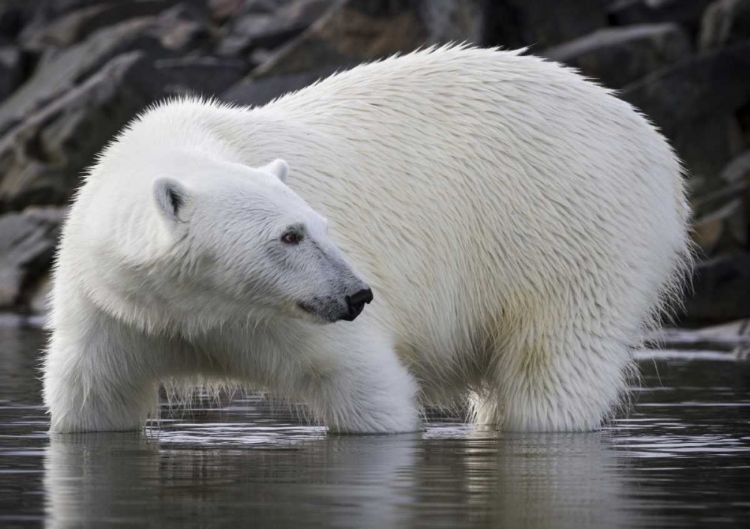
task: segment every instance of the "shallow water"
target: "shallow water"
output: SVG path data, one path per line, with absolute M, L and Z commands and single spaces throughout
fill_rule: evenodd
M 601 432 L 586 434 L 504 434 L 444 420 L 432 422 L 422 434 L 365 437 L 327 436 L 322 428 L 303 425 L 283 408 L 272 409 L 268 402 L 248 396 L 187 410 L 180 416 L 153 426 L 144 434 L 96 434 L 48 437 L 46 416 L 40 406 L 37 355 L 44 338 L 38 331 L 0 328 L 0 527 L 47 525 L 51 527 L 153 526 L 352 527 L 649 527 L 750 526 L 750 363 L 730 361 L 727 355 L 708 352 L 687 355 L 641 354 L 644 380 L 632 412 Z

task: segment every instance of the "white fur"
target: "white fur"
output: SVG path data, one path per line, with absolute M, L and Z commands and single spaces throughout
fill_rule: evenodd
M 66 225 L 55 276 L 51 342 L 45 365 L 44 396 L 51 413 L 53 431 L 117 430 L 139 428 L 156 403 L 158 384 L 166 379 L 230 381 L 262 387 L 309 405 L 314 415 L 339 432 L 398 432 L 418 428 L 418 402 L 442 405 L 471 401 L 477 421 L 530 432 L 595 429 L 621 399 L 631 365 L 630 350 L 677 289 L 689 258 L 686 230 L 688 215 L 679 162 L 665 141 L 643 117 L 607 91 L 559 65 L 514 52 L 445 46 L 358 67 L 257 109 L 234 108 L 196 100 L 172 101 L 145 112 L 104 151 L 79 193 Z M 254 239 L 272 220 L 243 216 L 240 205 L 259 207 L 258 188 L 278 210 L 315 225 L 325 239 L 324 215 L 330 223 L 331 255 L 340 250 L 372 287 L 376 298 L 356 321 L 320 326 L 266 295 L 231 291 L 232 282 L 276 272 L 254 255 Z M 187 197 L 176 219 L 160 208 L 158 178 L 172 178 L 185 187 Z M 316 289 L 294 275 L 279 271 L 275 278 L 293 290 Z M 276 158 L 289 162 L 288 188 L 272 175 L 287 172 L 281 162 L 256 170 Z M 211 255 L 230 247 L 221 259 L 206 260 L 203 243 L 212 245 Z M 183 237 L 197 237 L 186 251 Z

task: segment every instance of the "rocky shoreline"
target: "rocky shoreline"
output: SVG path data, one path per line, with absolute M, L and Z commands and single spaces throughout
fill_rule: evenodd
M 574 66 L 643 111 L 665 133 L 686 164 L 695 214 L 694 237 L 699 257 L 693 290 L 678 318 L 681 325 L 698 326 L 750 318 L 750 0 L 88 0 L 0 1 L 0 312 L 27 315 L 35 322 L 44 309 L 54 251 L 65 209 L 89 163 L 110 138 L 137 113 L 161 98 L 194 93 L 240 104 L 260 105 L 330 74 L 363 62 L 433 44 L 464 42 L 485 46 L 530 47 L 529 52 Z

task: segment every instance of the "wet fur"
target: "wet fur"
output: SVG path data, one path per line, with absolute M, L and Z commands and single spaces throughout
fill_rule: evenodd
M 414 430 L 420 402 L 441 406 L 471 404 L 475 421 L 523 431 L 577 431 L 594 429 L 625 401 L 627 380 L 635 372 L 630 352 L 679 298 L 692 260 L 687 233 L 689 215 L 680 164 L 669 145 L 646 119 L 607 90 L 558 65 L 514 52 L 445 46 L 361 66 L 254 110 L 197 100 L 172 101 L 148 110 L 105 150 L 81 190 L 66 227 L 55 278 L 51 344 L 45 370 L 45 396 L 55 431 L 138 428 L 155 401 L 151 387 L 166 376 L 189 381 L 206 374 L 264 388 L 309 405 L 313 416 L 340 432 L 388 432 Z M 188 311 L 173 313 L 156 304 L 134 303 L 119 296 L 88 298 L 96 272 L 107 269 L 107 255 L 96 255 L 96 266 L 86 268 L 85 240 L 98 187 L 127 184 L 128 172 L 150 167 L 175 148 L 205 153 L 206 159 L 258 167 L 275 158 L 285 158 L 291 169 L 288 186 L 331 223 L 331 238 L 372 286 L 376 299 L 354 323 L 321 327 L 254 306 L 251 298 L 241 319 L 223 311 L 220 295 L 192 301 Z M 131 243 L 150 266 L 177 267 L 187 276 L 201 266 L 191 247 L 154 264 L 147 251 L 157 251 L 164 237 L 134 238 L 125 225 L 109 244 Z M 123 218 L 132 227 L 151 221 L 149 196 L 134 206 L 144 218 Z M 136 294 L 148 271 L 133 270 L 126 280 Z M 90 407 L 86 395 L 98 395 L 105 403 Z

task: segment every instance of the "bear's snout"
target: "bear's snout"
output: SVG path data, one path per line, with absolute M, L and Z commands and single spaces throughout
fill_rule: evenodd
M 365 305 L 370 303 L 373 299 L 373 294 L 371 288 L 365 288 L 350 296 L 346 296 L 347 312 L 340 318 L 345 321 L 353 321 L 363 310 Z

